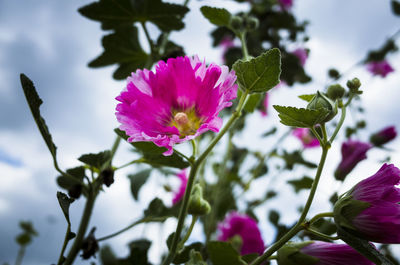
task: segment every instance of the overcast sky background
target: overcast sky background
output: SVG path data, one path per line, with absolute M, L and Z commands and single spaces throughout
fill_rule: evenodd
M 111 78 L 114 67 L 98 69 L 89 69 L 86 64 L 102 52 L 100 40 L 103 34 L 98 23 L 86 19 L 78 14 L 77 9 L 90 1 L 0 0 L 0 225 L 0 264 L 5 262 L 14 263 L 18 248 L 14 238 L 19 231 L 18 220 L 32 220 L 40 235 L 27 250 L 24 264 L 29 265 L 53 263 L 57 260 L 66 228 L 66 224 L 56 198 L 57 186 L 55 182 L 56 172 L 52 167 L 51 158 L 33 120 L 19 83 L 19 73 L 24 73 L 33 80 L 40 96 L 44 100 L 41 110 L 58 148 L 59 163 L 63 169 L 79 165 L 75 159 L 84 153 L 97 152 L 110 148 L 114 139 L 113 129 L 118 126 L 114 115 L 116 103 L 114 99 L 124 86 L 125 82 L 116 82 Z M 385 39 L 400 28 L 400 19 L 391 13 L 390 1 L 374 0 L 295 0 L 293 11 L 301 19 L 309 20 L 308 34 L 311 38 L 306 47 L 312 49 L 305 68 L 315 81 L 305 86 L 296 86 L 291 89 L 283 88 L 273 92 L 271 98 L 273 104 L 301 106 L 302 102 L 295 97 L 304 93 L 312 93 L 326 85 L 326 70 L 333 65 L 343 71 L 364 57 L 368 50 L 379 48 Z M 400 56 L 396 54 L 388 57 L 396 72 L 384 79 L 371 76 L 362 66 L 355 69 L 349 77 L 358 76 L 363 84 L 363 99 L 369 131 L 375 131 L 387 125 L 394 125 L 400 130 L 400 107 L 398 103 L 400 96 Z M 141 215 L 142 207 L 131 198 L 128 179 L 124 175 L 133 171 L 128 169 L 117 174 L 115 183 L 97 200 L 91 225 L 98 227 L 96 235 L 103 236 L 122 228 Z M 211 40 L 208 34 L 214 28 L 200 15 L 199 7 L 205 4 L 224 7 L 233 11 L 246 10 L 246 4 L 240 5 L 231 1 L 192 1 L 190 3 L 191 12 L 185 17 L 186 29 L 170 35 L 178 43 L 183 44 L 188 55 L 197 54 L 209 62 L 221 60 L 221 50 L 211 48 Z M 340 144 L 336 142 L 328 158 L 324 182 L 319 189 L 311 214 L 325 209 L 328 205 L 324 201 L 334 188 L 345 191 L 359 180 L 376 172 L 386 152 L 374 149 L 368 153 L 369 159 L 356 168 L 342 187 L 332 179 L 332 173 L 340 159 L 339 150 Z M 257 150 L 269 150 L 267 140 L 253 141 L 254 137 L 259 135 L 278 123 L 277 115 L 271 108 L 267 119 L 255 112 L 249 126 L 249 132 L 241 136 L 240 145 L 246 144 Z M 159 225 L 149 225 L 140 227 L 109 241 L 119 255 L 127 254 L 126 244 L 134 238 L 157 231 L 165 237 L 172 231 L 161 231 Z M 161 185 L 168 182 L 160 176 L 151 176 L 153 185 L 142 190 L 146 203 L 153 194 L 159 194 L 169 205 L 172 194 L 166 194 Z M 283 207 L 290 210 L 283 213 L 283 222 L 290 224 L 297 216 L 294 194 L 274 201 L 273 208 Z M 72 230 L 76 230 L 82 209 L 82 199 L 71 206 Z M 122 144 L 115 161 L 116 166 L 130 161 L 128 145 Z M 165 248 L 164 238 L 160 237 L 153 242 L 151 261 L 158 261 L 159 248 Z M 400 142 L 397 138 L 388 147 L 393 148 L 392 162 L 400 167 Z M 261 227 L 264 240 L 269 244 L 273 238 L 271 227 L 263 221 Z M 316 163 L 319 158 L 319 150 L 305 151 L 305 156 Z M 287 145 L 300 146 L 296 140 L 288 138 Z M 175 221 L 169 220 L 166 226 L 174 228 Z M 195 231 L 191 240 L 197 239 L 201 232 Z M 367 134 L 361 134 L 361 140 L 367 140 Z M 282 185 L 279 189 L 291 191 L 290 189 Z M 262 219 L 265 215 L 265 209 L 259 214 Z M 156 31 L 152 28 L 151 36 L 156 36 Z M 256 186 L 262 185 L 264 180 L 259 180 Z M 354 112 L 348 119 L 354 118 Z

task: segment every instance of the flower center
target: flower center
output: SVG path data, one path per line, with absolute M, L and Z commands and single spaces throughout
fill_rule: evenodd
M 172 118 L 169 125 L 175 127 L 179 130 L 180 134 L 180 138 L 184 138 L 188 135 L 194 135 L 202 123 L 202 119 L 198 117 L 194 108 L 190 108 L 192 109 L 184 110 L 185 111 L 179 110 L 180 111 L 174 110 L 172 112 Z

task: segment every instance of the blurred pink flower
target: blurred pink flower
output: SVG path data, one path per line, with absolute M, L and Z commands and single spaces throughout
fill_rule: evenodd
M 164 155 L 171 155 L 173 151 L 173 145 L 190 140 L 209 130 L 218 132 L 222 124 L 222 119 L 218 115 L 221 110 L 232 105 L 230 101 L 236 98 L 237 93 L 236 76 L 233 70 L 229 72 L 228 66 L 219 66 L 213 63 L 207 66 L 205 62 L 201 62 L 197 56 L 193 57 L 184 57 L 170 58 L 167 62 L 159 61 L 155 67 L 155 72 L 147 70 L 138 70 L 129 77 L 127 86 L 116 99 L 121 102 L 116 107 L 116 117 L 121 124 L 119 128 L 127 133 L 129 142 L 151 141 L 158 146 L 168 148 Z
M 367 64 L 367 70 L 374 75 L 378 75 L 384 78 L 385 77 L 389 74 L 389 73 L 394 72 L 394 68 L 385 60 L 377 62 L 371 62 Z
M 180 182 L 180 184 L 179 189 L 174 192 L 174 195 L 172 201 L 173 205 L 177 204 L 183 197 L 185 193 L 186 188 L 188 179 L 187 176 L 185 168 L 184 170 L 180 171 L 176 176 L 179 178 Z
M 260 233 L 259 229 L 255 220 L 248 216 L 244 214 L 240 214 L 236 212 L 231 212 L 225 219 L 223 222 L 218 225 L 218 229 L 220 233 L 217 240 L 224 241 L 228 241 L 235 236 L 239 236 L 242 243 L 240 251 L 240 254 L 243 255 L 254 253 L 262 254 L 265 248 L 263 240 Z
M 262 103 L 261 111 L 260 111 L 262 116 L 264 116 L 264 117 L 268 115 L 268 111 L 269 99 L 269 94 L 268 91 L 265 95 L 265 96 Z
M 304 66 L 308 57 L 308 53 L 306 49 L 302 48 L 299 48 L 295 50 L 291 53 L 294 54 L 299 60 L 301 65 Z
M 318 140 L 308 128 L 297 128 L 293 130 L 292 134 L 296 137 L 301 140 L 302 143 L 304 148 L 311 148 L 316 147 L 320 145 Z
M 279 3 L 283 10 L 287 11 L 287 10 L 291 8 L 293 4 L 293 0 L 279 0 Z

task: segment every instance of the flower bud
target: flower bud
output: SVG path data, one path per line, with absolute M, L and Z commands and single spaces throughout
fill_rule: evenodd
M 114 170 L 110 167 L 111 168 L 107 168 L 101 171 L 100 175 L 103 182 L 107 187 L 110 187 L 114 182 Z
M 323 108 L 328 109 L 330 112 L 323 122 L 325 122 L 329 121 L 334 118 L 337 113 L 337 105 L 330 99 L 325 95 L 324 94 L 317 91 L 317 93 L 307 106 L 307 109 L 316 110 Z
M 353 78 L 352 80 L 348 80 L 346 86 L 347 84 L 347 86 L 350 90 L 352 93 L 356 93 L 360 92 L 357 90 L 360 88 L 361 84 L 360 80 L 357 78 Z
M 92 256 L 95 257 L 95 253 L 99 250 L 99 247 L 98 242 L 95 237 L 94 234 L 96 228 L 92 228 L 92 229 L 89 234 L 83 241 L 81 246 L 82 252 L 81 257 L 86 260 L 91 258 Z
M 205 215 L 209 213 L 211 209 L 210 205 L 203 197 L 203 192 L 201 187 L 200 184 L 196 184 L 193 188 L 189 203 L 188 212 L 189 214 L 198 216 Z
M 343 97 L 345 93 L 345 89 L 340 85 L 339 84 L 336 84 L 329 86 L 327 91 L 327 95 L 330 99 L 334 100 L 339 99 Z
M 383 129 L 378 132 L 371 135 L 370 140 L 371 143 L 376 146 L 381 146 L 389 142 L 395 138 L 396 138 L 397 134 L 396 130 L 394 126 L 390 126 Z
M 312 242 L 314 241 L 307 241 L 309 242 L 295 243 L 288 243 L 280 249 L 278 251 L 278 264 L 281 265 L 304 265 L 315 264 L 318 262 L 318 258 L 302 253 L 301 250 L 302 248 L 307 246 L 314 243 Z
M 244 22 L 243 23 L 243 18 L 239 16 L 232 16 L 229 23 L 231 28 L 235 30 L 242 30 Z
M 245 18 L 245 26 L 248 31 L 252 31 L 257 29 L 259 26 L 259 21 L 256 17 L 252 16 L 250 16 Z

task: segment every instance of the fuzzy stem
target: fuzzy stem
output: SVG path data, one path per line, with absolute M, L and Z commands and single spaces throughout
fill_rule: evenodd
M 18 252 L 17 257 L 15 263 L 15 265 L 21 265 L 23 257 L 24 257 L 26 247 L 25 246 L 21 246 Z
M 178 245 L 178 249 L 184 248 L 183 247 L 184 245 L 189 238 L 193 230 L 195 224 L 198 218 L 198 216 L 194 215 L 192 217 L 192 221 L 190 226 L 185 236 Z
M 70 239 L 69 236 L 70 238 L 71 229 L 71 225 L 69 221 L 68 222 L 67 230 L 66 232 L 63 245 L 61 250 L 60 255 L 58 260 L 57 265 L 62 265 L 62 264 L 64 260 L 64 253 L 68 243 Z
M 339 237 L 337 236 L 335 237 L 327 235 L 313 229 L 309 228 L 305 228 L 305 230 L 323 239 L 331 240 L 334 241 L 339 239 Z
M 331 217 L 335 216 L 333 214 L 333 212 L 323 212 L 325 213 L 321 213 L 316 215 L 307 222 L 310 224 L 312 224 L 318 220 L 325 217 Z

